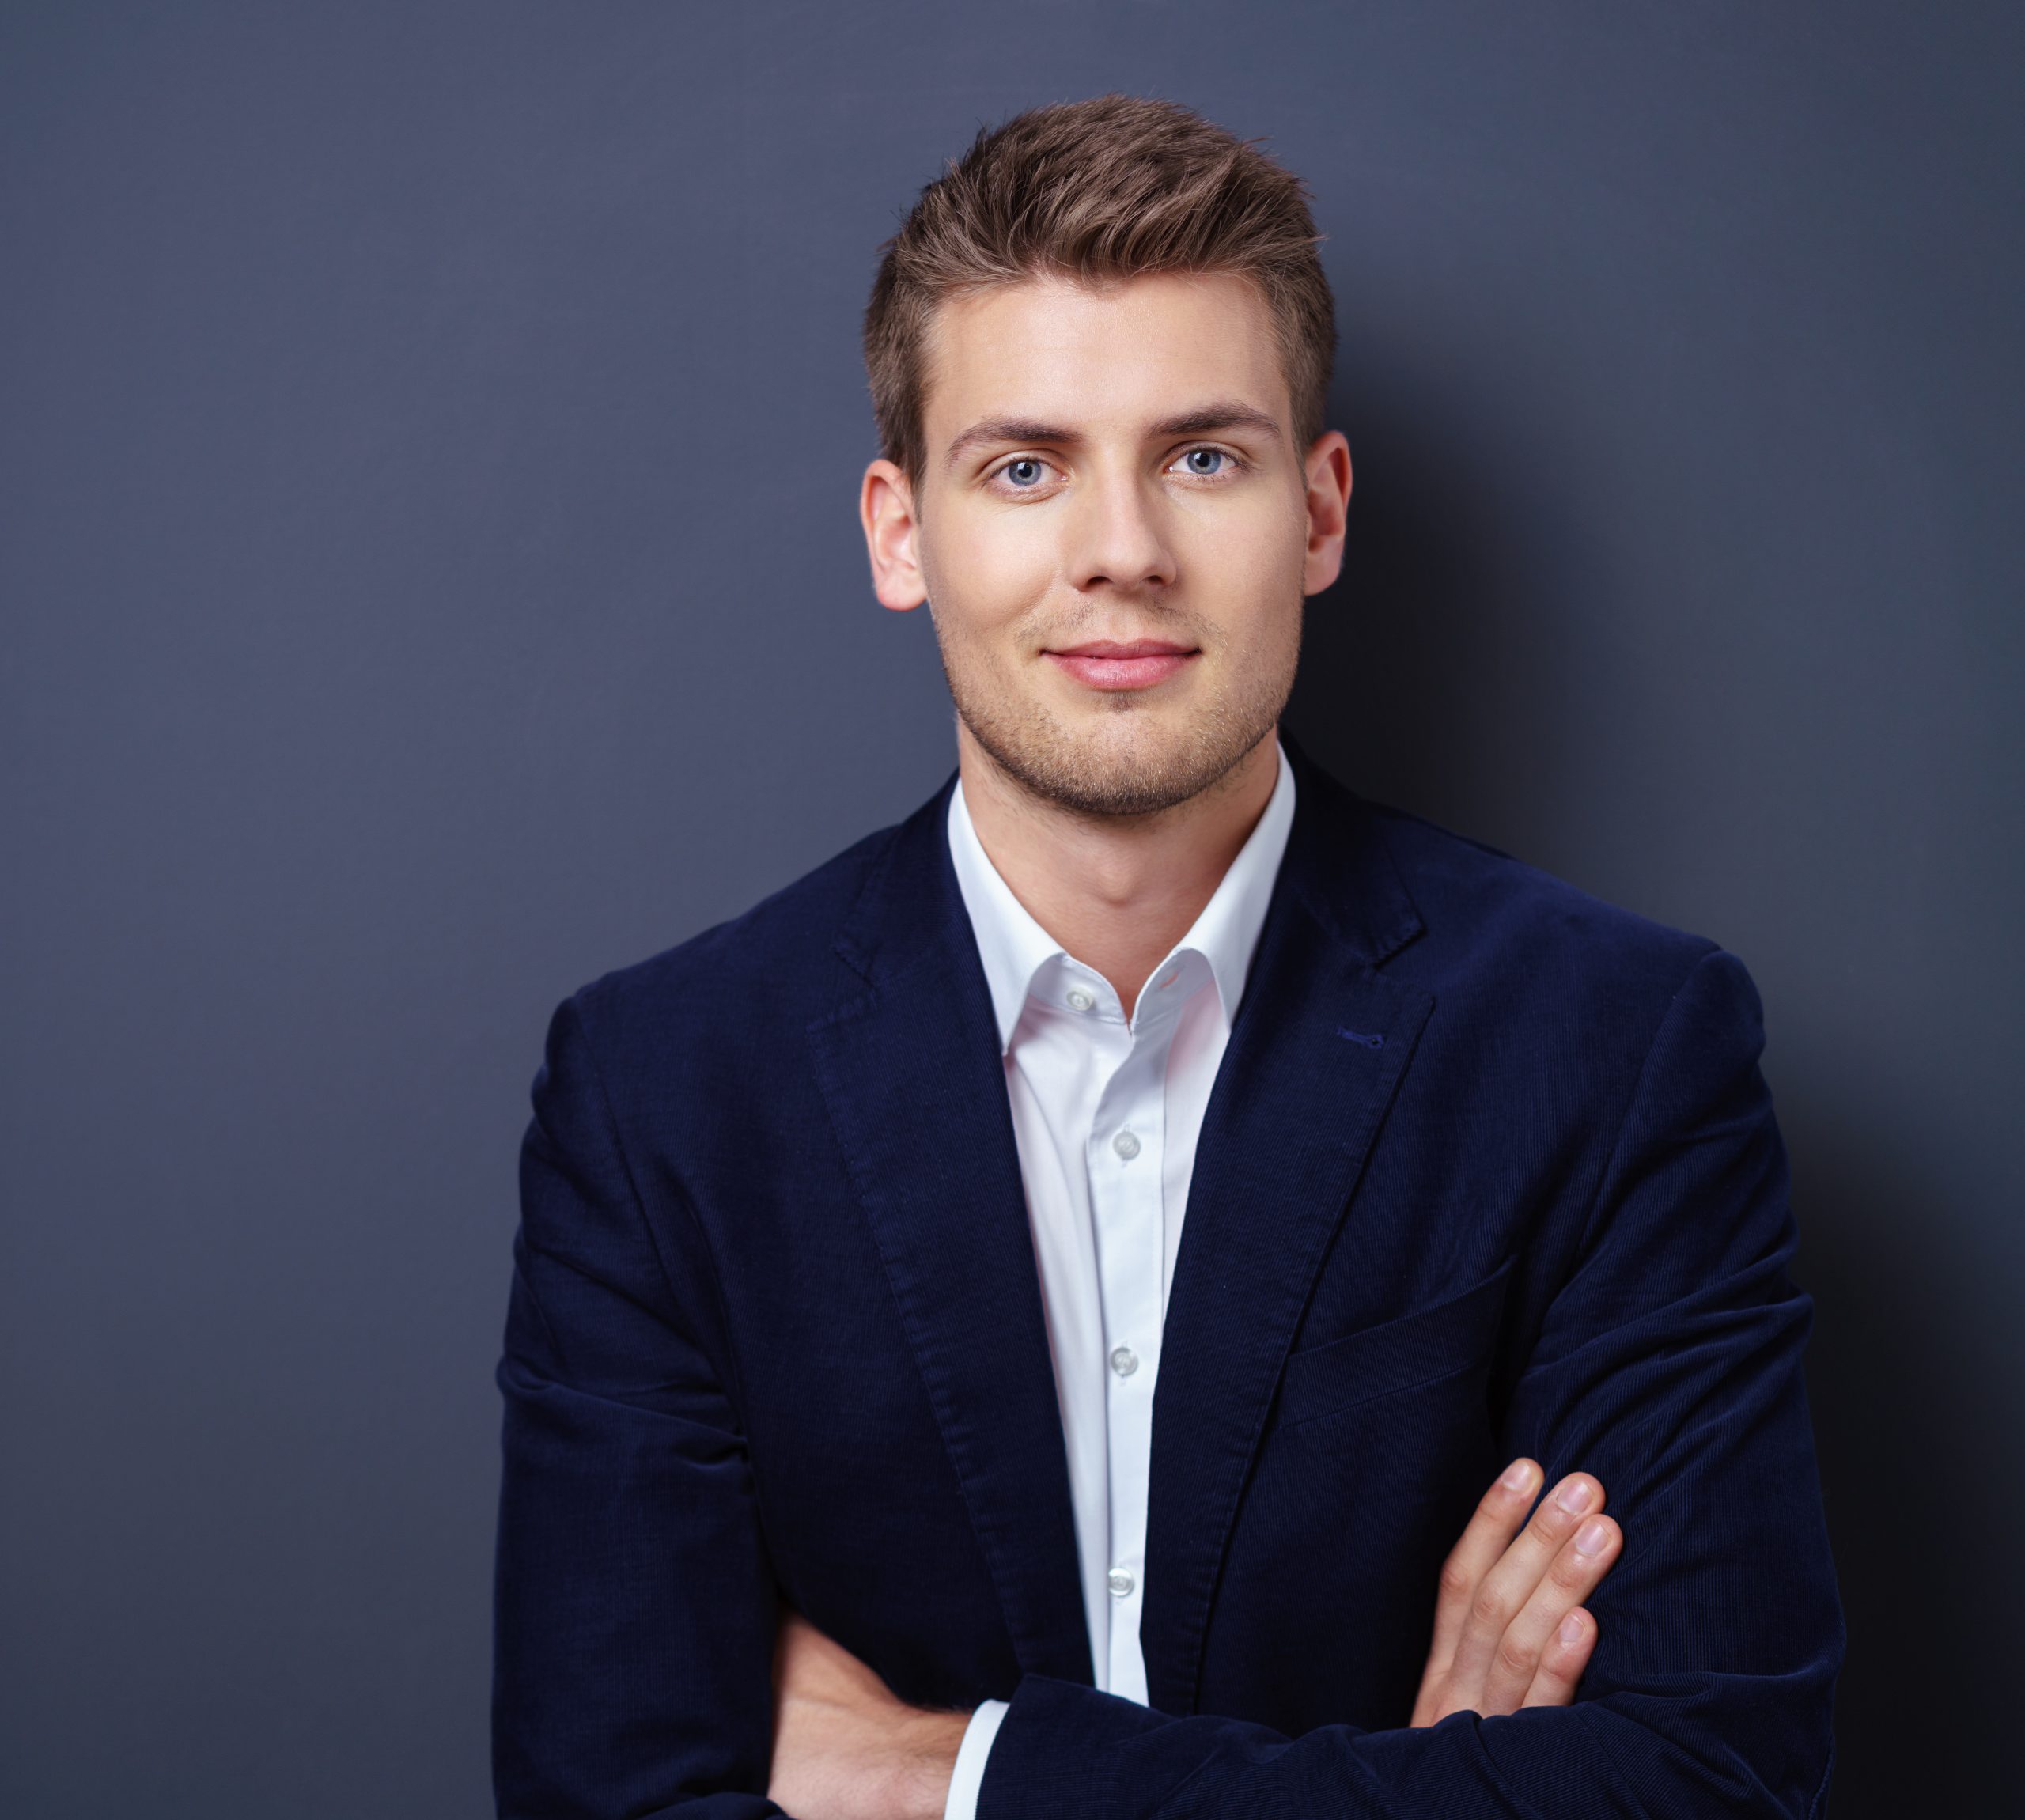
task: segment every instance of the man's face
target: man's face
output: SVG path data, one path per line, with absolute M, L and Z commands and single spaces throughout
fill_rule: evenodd
M 1116 816 L 1165 809 L 1211 787 L 1273 731 L 1294 680 L 1304 596 L 1335 577 L 1349 467 L 1340 435 L 1299 449 L 1270 308 L 1253 284 L 1233 276 L 1155 276 L 1100 288 L 1037 278 L 947 302 L 937 310 L 925 375 L 924 471 L 914 488 L 888 463 L 867 473 L 865 514 L 881 600 L 899 608 L 928 602 L 962 725 L 1000 766 L 1039 796 L 1081 812 Z

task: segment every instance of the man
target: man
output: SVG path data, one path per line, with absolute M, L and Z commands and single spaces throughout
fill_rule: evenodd
M 865 331 L 883 448 L 861 495 L 876 594 L 892 610 L 929 606 L 957 712 L 958 775 L 925 807 L 732 922 L 581 992 L 558 1011 L 535 1095 L 507 1347 L 494 1738 L 501 1812 L 512 1815 L 1092 1816 L 1811 1815 L 1824 1800 L 1841 1632 L 1800 1372 L 1810 1306 L 1785 1274 L 1794 1235 L 1749 979 L 1720 949 L 1612 910 L 1497 854 L 1348 795 L 1277 737 L 1308 596 L 1337 577 L 1352 475 L 1345 440 L 1322 425 L 1334 317 L 1300 186 L 1262 155 L 1175 106 L 1111 98 L 1021 115 L 932 184 L 884 255 Z

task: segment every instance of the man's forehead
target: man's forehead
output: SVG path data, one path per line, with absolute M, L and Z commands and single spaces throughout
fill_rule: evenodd
M 943 445 L 983 419 L 1152 426 L 1190 413 L 1211 400 L 1242 405 L 1281 421 L 1291 412 L 1273 312 L 1257 286 L 1242 277 L 1217 274 L 1159 274 L 1100 285 L 1043 276 L 971 291 L 938 305 L 925 345 L 924 419 L 932 446 Z

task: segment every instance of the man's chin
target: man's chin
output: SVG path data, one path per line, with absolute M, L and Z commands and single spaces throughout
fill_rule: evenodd
M 1190 800 L 1222 781 L 1258 742 L 1258 738 L 1207 738 L 1202 723 L 1169 729 L 1136 714 L 1132 725 L 1103 725 L 1082 729 L 1064 729 L 1054 739 L 994 737 L 995 729 L 970 728 L 974 736 L 1001 770 L 1031 795 L 1076 814 L 1107 819 L 1129 819 L 1160 814 Z M 1270 722 L 1258 737 L 1271 732 Z

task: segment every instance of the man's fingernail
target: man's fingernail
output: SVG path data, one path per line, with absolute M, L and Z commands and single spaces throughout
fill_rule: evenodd
M 1604 1525 L 1599 1521 L 1585 1524 L 1576 1536 L 1574 1546 L 1576 1552 L 1582 1556 L 1592 1557 L 1601 1553 L 1607 1545 L 1607 1532 Z
M 1584 1624 L 1577 1613 L 1571 1612 L 1563 1620 L 1559 1628 L 1559 1640 L 1563 1647 L 1573 1650 L 1580 1644 L 1584 1634 Z
M 1530 1461 L 1519 1460 L 1508 1466 L 1501 1478 L 1500 1483 L 1503 1487 L 1515 1493 L 1526 1492 L 1531 1489 L 1535 1481 L 1535 1468 Z
M 1570 1515 L 1578 1515 L 1589 1508 L 1594 1501 L 1594 1488 L 1590 1481 L 1577 1478 L 1565 1483 L 1556 1493 L 1554 1502 L 1560 1509 Z

